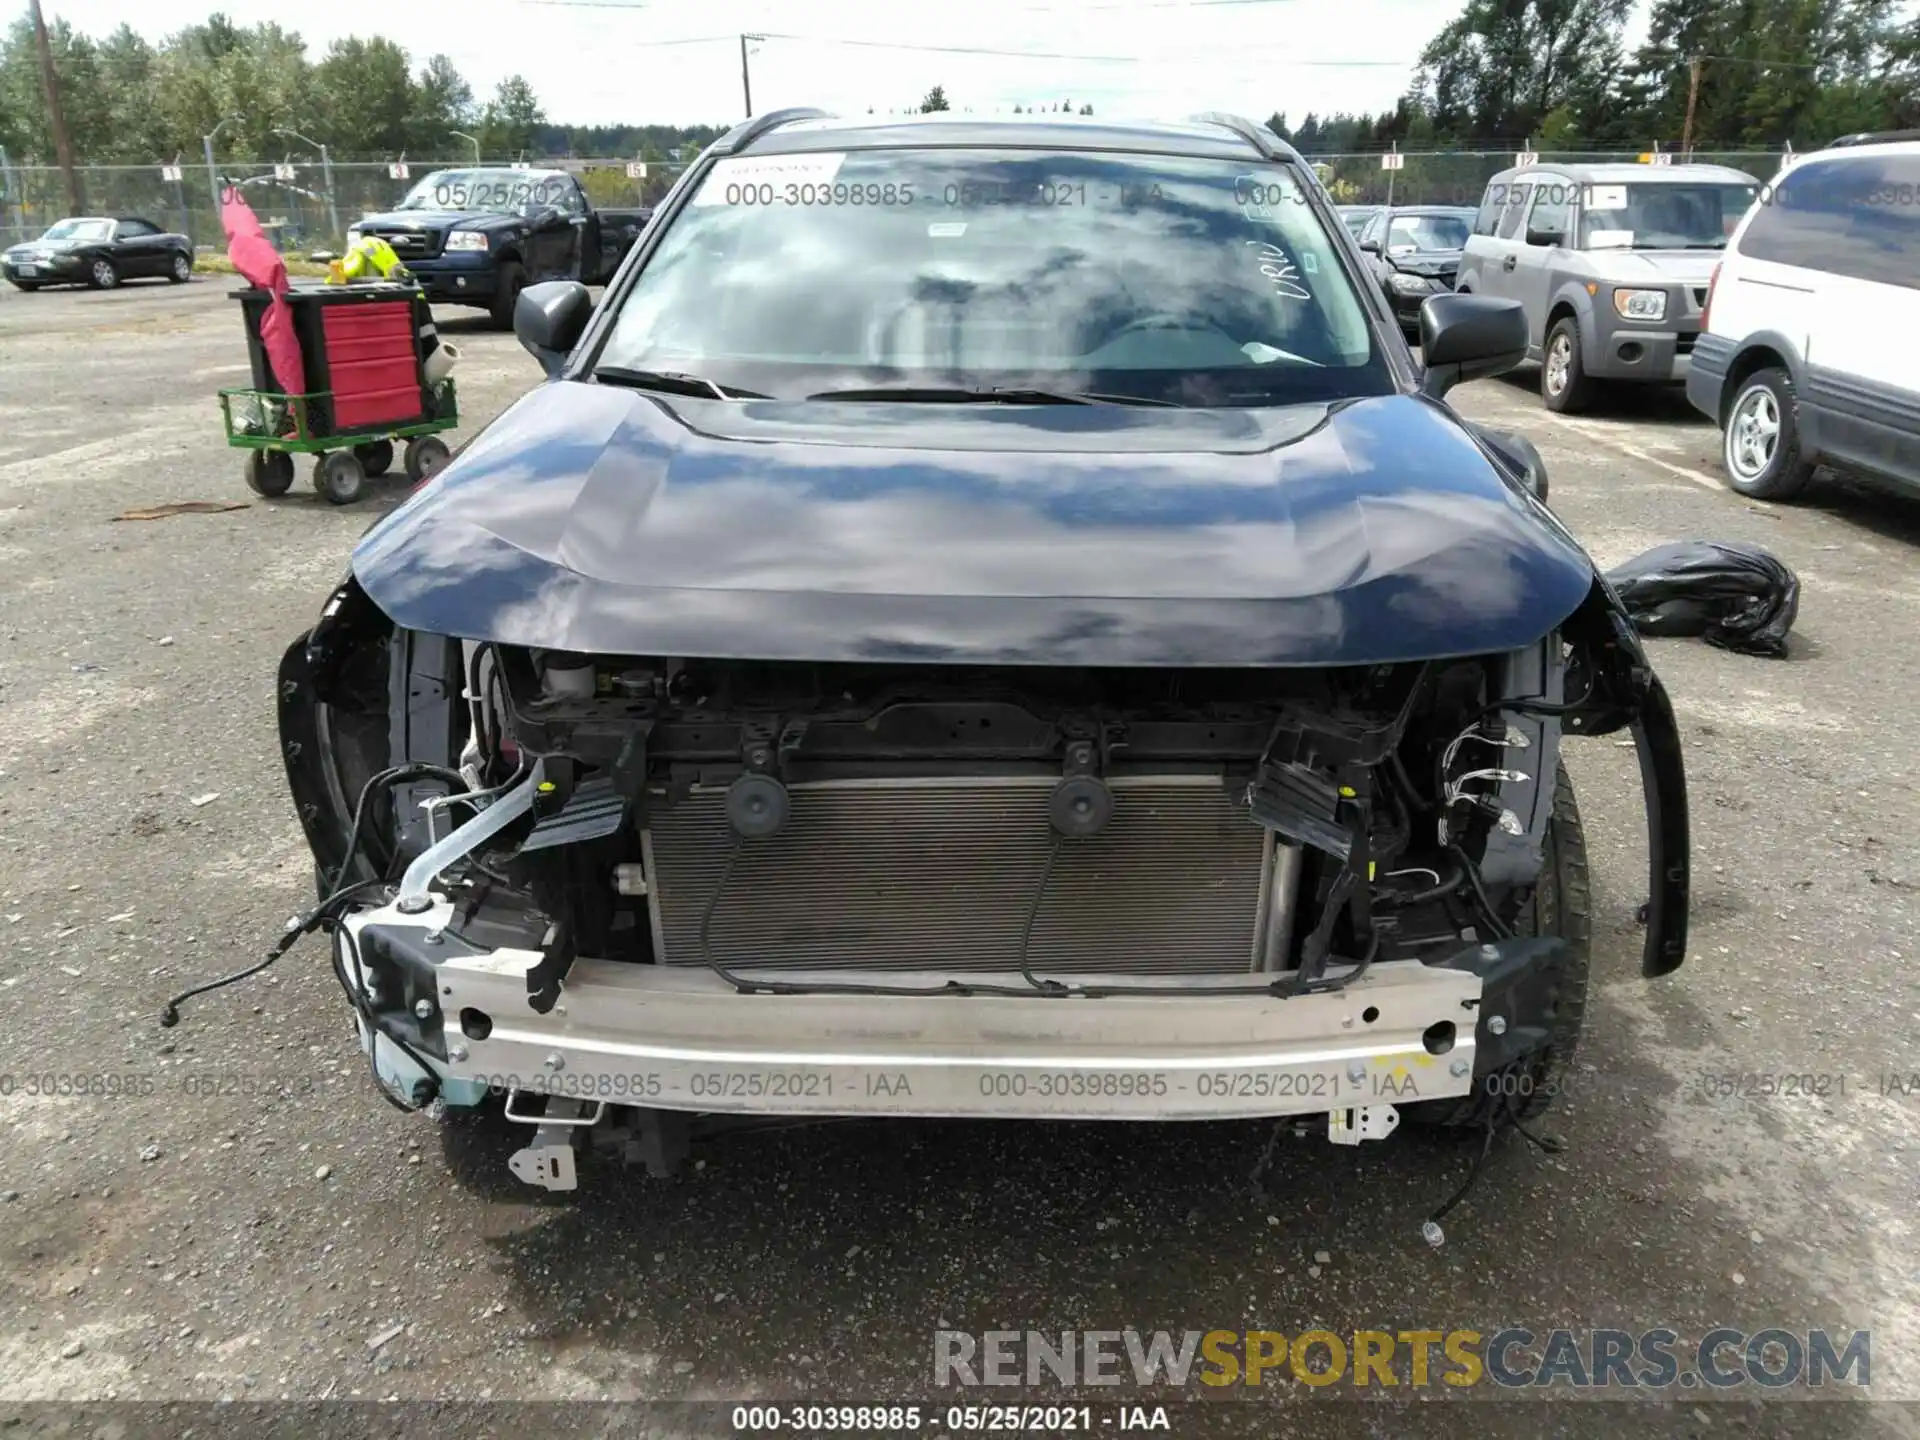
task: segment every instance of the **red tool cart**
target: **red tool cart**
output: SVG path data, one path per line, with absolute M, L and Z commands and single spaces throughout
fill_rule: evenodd
M 261 322 L 273 297 L 259 288 L 235 292 L 246 320 L 253 388 L 220 391 L 229 444 L 250 450 L 246 481 L 256 493 L 276 497 L 292 486 L 294 452 L 315 454 L 314 487 L 333 504 L 348 504 L 361 497 L 367 477 L 382 474 L 393 462 L 396 440 L 405 441 L 404 471 L 415 483 L 434 473 L 450 454 L 436 434 L 459 422 L 452 378 L 429 382 L 423 364 L 422 328 L 432 318 L 420 290 L 415 284 L 383 283 L 344 286 L 314 283 L 291 286 L 285 294 L 306 375 L 304 392 L 292 395 L 277 381 L 261 339 Z

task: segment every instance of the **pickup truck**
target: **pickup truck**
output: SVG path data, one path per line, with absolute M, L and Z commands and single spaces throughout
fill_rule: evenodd
M 559 278 L 600 285 L 608 279 L 651 217 L 651 209 L 604 209 L 595 207 L 572 174 L 555 170 L 478 168 L 436 171 L 423 177 L 392 211 L 363 218 L 346 234 L 349 246 L 363 235 L 376 235 L 387 241 L 433 301 L 487 308 L 496 326 L 509 327 L 520 290 L 530 284 Z

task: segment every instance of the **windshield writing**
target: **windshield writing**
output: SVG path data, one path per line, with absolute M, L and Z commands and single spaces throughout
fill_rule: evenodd
M 493 171 L 444 171 L 431 174 L 418 183 L 398 205 L 397 210 L 522 210 L 562 205 L 572 190 L 571 178 L 561 173 Z
M 1030 388 L 1098 392 L 1185 404 L 1274 404 L 1385 392 L 1391 387 L 1361 305 L 1299 180 L 1281 165 L 1249 175 L 1244 163 L 1113 154 L 887 150 L 727 159 L 714 166 L 624 301 L 597 364 L 608 369 L 690 372 L 729 388 L 791 398 L 860 387 Z

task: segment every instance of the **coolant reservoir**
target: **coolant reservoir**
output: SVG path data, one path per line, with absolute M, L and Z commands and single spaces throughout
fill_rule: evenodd
M 544 688 L 551 697 L 571 699 L 591 699 L 596 692 L 596 675 L 592 661 L 584 657 L 570 656 L 547 656 L 543 662 L 542 672 Z

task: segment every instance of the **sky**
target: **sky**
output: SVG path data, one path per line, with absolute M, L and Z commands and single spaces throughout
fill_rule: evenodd
M 846 0 L 422 0 L 389 6 L 297 6 L 266 0 L 42 0 L 45 12 L 97 37 L 125 22 L 155 40 L 220 8 L 242 25 L 272 20 L 303 35 L 316 60 L 336 37 L 380 33 L 406 48 L 417 63 L 436 51 L 448 54 L 482 99 L 510 72 L 529 80 L 551 120 L 570 124 L 727 123 L 744 115 L 739 33 L 753 33 L 748 63 L 754 112 L 807 103 L 841 113 L 914 109 L 927 89 L 941 84 L 954 108 L 982 113 L 1071 100 L 1106 115 L 1176 117 L 1214 108 L 1264 119 L 1278 109 L 1296 123 L 1309 112 L 1386 110 L 1408 88 L 1421 47 L 1459 10 L 1455 0 L 967 0 L 965 4 L 856 3 Z

